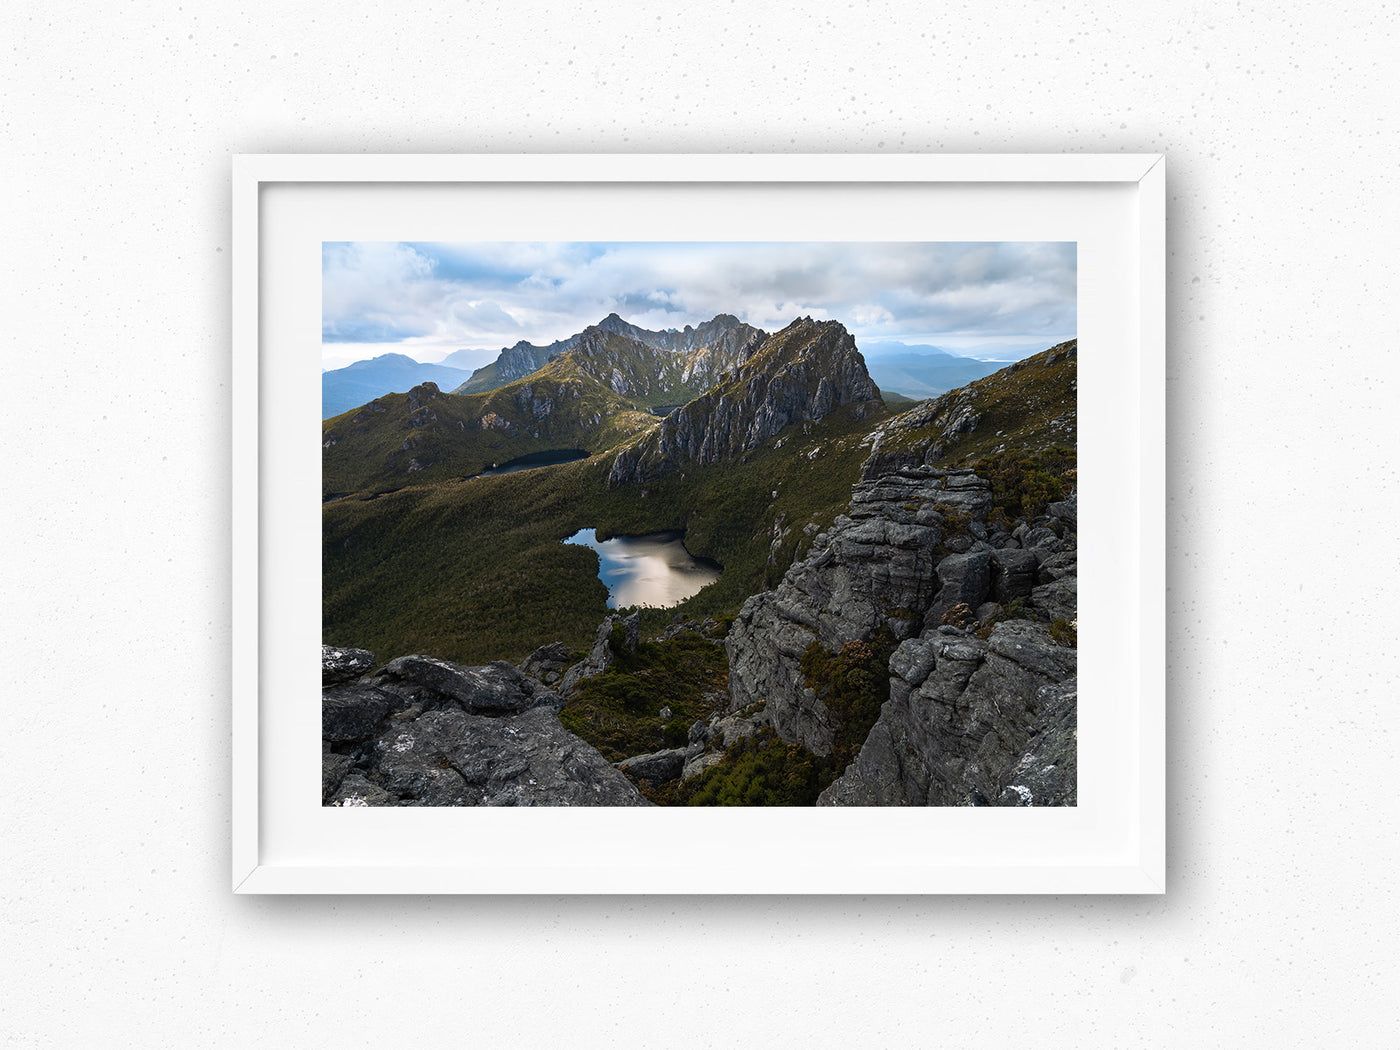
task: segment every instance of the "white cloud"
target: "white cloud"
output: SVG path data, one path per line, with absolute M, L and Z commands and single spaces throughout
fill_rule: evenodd
M 323 262 L 324 347 L 341 357 L 350 342 L 376 344 L 382 352 L 409 345 L 436 356 L 462 346 L 494 350 L 523 339 L 542 345 L 572 334 L 612 312 L 647 328 L 682 327 L 725 312 L 772 331 L 803 315 L 842 320 L 860 339 L 1033 345 L 1073 335 L 1076 330 L 1076 256 L 1074 244 L 1022 243 L 628 243 L 355 244 L 326 246 Z

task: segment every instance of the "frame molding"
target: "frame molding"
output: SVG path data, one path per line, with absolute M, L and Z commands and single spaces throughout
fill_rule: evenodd
M 288 154 L 233 157 L 232 418 L 232 882 L 235 893 L 762 892 L 959 893 L 1164 893 L 1165 880 L 1165 159 L 1159 154 L 796 155 L 570 154 L 506 155 L 354 155 Z M 665 886 L 623 867 L 568 870 L 567 884 L 555 873 L 505 865 L 493 874 L 459 864 L 350 865 L 274 862 L 265 855 L 264 829 L 270 801 L 263 787 L 264 682 L 259 537 L 270 515 L 262 488 L 260 386 L 262 382 L 264 191 L 275 184 L 447 183 L 622 183 L 705 183 L 911 183 L 951 187 L 970 184 L 1115 185 L 1136 195 L 1135 272 L 1121 275 L 1136 314 L 1137 372 L 1138 463 L 1135 580 L 1137 630 L 1135 829 L 1136 856 L 1130 863 L 985 865 L 893 865 L 855 886 L 850 880 L 810 878 L 779 886 L 771 877 L 752 883 L 679 877 Z

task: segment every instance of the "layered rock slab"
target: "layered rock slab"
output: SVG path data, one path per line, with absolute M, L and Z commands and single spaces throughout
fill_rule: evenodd
M 902 643 L 891 659 L 891 695 L 854 762 L 820 797 L 817 805 L 1074 805 L 1075 792 L 1075 702 L 1076 650 L 1056 644 L 1041 625 L 1019 620 L 997 624 L 987 641 L 951 628 L 937 628 Z
M 762 702 L 778 735 L 819 755 L 829 755 L 839 723 L 823 702 L 804 684 L 800 658 L 815 641 L 833 652 L 851 640 L 868 640 L 884 627 L 899 641 L 920 629 L 931 606 L 981 600 L 990 585 L 990 557 L 986 552 L 951 556 L 941 547 L 949 519 L 984 518 L 992 503 L 988 483 L 969 471 L 910 466 L 858 482 L 853 492 L 849 514 L 838 517 L 828 531 L 817 536 L 808 555 L 790 568 L 776 589 L 746 600 L 727 639 L 732 709 Z M 962 558 L 956 572 L 949 558 Z
M 648 805 L 633 784 L 595 749 L 564 728 L 557 717 L 562 701 L 557 693 L 508 664 L 500 662 L 482 667 L 466 667 L 416 654 L 391 661 L 378 675 L 323 688 L 323 803 L 336 806 L 513 806 Z M 330 677 L 339 678 L 345 659 L 340 650 L 322 654 Z

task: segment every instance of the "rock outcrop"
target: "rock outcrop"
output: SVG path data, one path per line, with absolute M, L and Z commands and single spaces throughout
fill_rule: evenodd
M 1040 624 L 1018 620 L 997 624 L 986 641 L 951 627 L 932 628 L 902 643 L 891 660 L 891 692 L 854 763 L 819 797 L 818 805 L 989 805 L 1073 804 L 1075 743 L 1074 704 L 1075 650 L 1055 643 Z
M 807 556 L 792 566 L 774 591 L 754 596 L 745 602 L 728 636 L 732 708 L 765 702 L 768 718 L 781 737 L 823 756 L 830 753 L 838 720 L 804 683 L 800 661 L 814 642 L 833 652 L 849 641 L 869 640 L 883 627 L 899 642 L 921 629 L 930 608 L 945 609 L 958 602 L 980 603 L 988 588 L 987 552 L 950 556 L 942 546 L 950 521 L 985 517 L 992 501 L 987 483 L 968 471 L 916 466 L 860 481 L 853 492 L 849 514 L 838 517 L 828 531 L 817 535 Z
M 970 471 L 934 468 L 916 457 L 875 453 L 867 462 L 849 507 L 786 574 L 778 588 L 747 600 L 727 637 L 732 709 L 758 706 L 782 739 L 830 756 L 842 721 L 804 677 L 803 656 L 817 646 L 831 653 L 884 632 L 895 648 L 889 662 L 889 694 L 855 759 L 819 799 L 822 805 L 1073 805 L 1076 798 L 1076 651 L 1073 647 L 1076 589 L 1076 500 L 1071 496 L 1034 521 L 1015 523 L 987 519 L 993 501 L 988 483 Z
M 354 680 L 364 676 L 375 668 L 375 656 L 367 650 L 351 648 L 344 648 L 322 645 L 323 686 L 332 685 Z
M 551 806 L 648 804 L 629 780 L 592 747 L 563 728 L 557 717 L 563 699 L 540 681 L 503 662 L 472 668 L 418 655 L 394 659 L 377 674 L 347 682 L 348 666 L 375 666 L 371 653 L 323 647 L 323 677 L 333 681 L 323 688 L 323 803 L 336 806 Z
M 769 337 L 727 379 L 667 415 L 658 427 L 620 450 L 610 470 L 609 487 L 644 482 L 688 464 L 705 465 L 739 457 L 795 422 L 822 419 L 839 406 L 875 401 L 880 395 L 851 336 L 839 322 L 802 318 Z
M 626 617 L 616 614 L 609 615 L 600 625 L 593 645 L 585 658 L 562 672 L 558 687 L 559 691 L 566 696 L 571 695 L 582 680 L 605 672 L 615 661 L 618 648 L 634 652 L 640 639 L 640 613 L 633 613 Z

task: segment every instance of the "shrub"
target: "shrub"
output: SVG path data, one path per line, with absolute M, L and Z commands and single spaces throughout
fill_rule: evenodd
M 1070 621 L 1060 618 L 1056 618 L 1051 623 L 1049 630 L 1050 638 L 1060 645 L 1073 648 L 1077 648 L 1077 621 Z
M 966 603 L 957 603 L 945 612 L 941 619 L 941 624 L 947 626 L 953 626 L 964 630 L 974 622 L 975 614 Z
M 853 640 L 844 644 L 839 652 L 833 653 L 816 641 L 808 646 L 801 659 L 804 682 L 839 720 L 835 735 L 832 757 L 839 772 L 854 759 L 889 696 L 888 662 L 895 645 L 893 633 L 883 626 L 869 641 Z
M 1030 454 L 1008 451 L 987 456 L 976 463 L 975 470 L 991 483 L 994 511 L 1001 510 L 1004 515 L 1003 521 L 1018 519 L 1030 520 L 1042 515 L 1049 503 L 1063 499 L 1074 488 L 1076 476 L 1076 455 L 1074 450 L 1056 447 Z
M 770 727 L 765 727 L 753 736 L 742 740 L 729 750 L 722 761 L 676 789 L 672 800 L 693 806 L 813 806 L 818 795 L 835 777 L 837 772 L 831 760 L 820 758 L 802 747 L 783 743 Z

